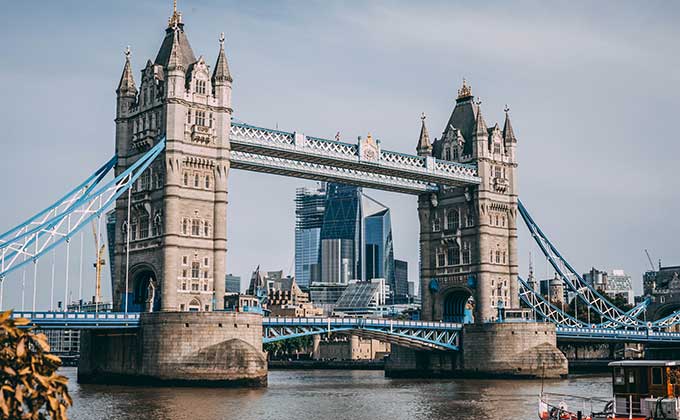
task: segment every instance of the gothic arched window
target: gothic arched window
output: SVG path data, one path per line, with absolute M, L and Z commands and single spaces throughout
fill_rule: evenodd
M 192 278 L 194 279 L 198 279 L 200 274 L 200 266 L 199 262 L 192 262 L 191 275 Z
M 189 220 L 185 219 L 182 222 L 182 233 L 185 235 L 189 234 L 188 233 L 188 221 Z
M 449 147 L 446 147 L 444 150 L 444 159 L 448 161 L 452 160 L 451 159 L 451 151 Z
M 190 233 L 194 236 L 199 236 L 200 232 L 200 224 L 199 220 L 195 219 L 193 219 L 192 222 L 192 233 Z

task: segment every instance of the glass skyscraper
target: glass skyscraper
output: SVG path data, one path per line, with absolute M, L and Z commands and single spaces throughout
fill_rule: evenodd
M 300 188 L 296 190 L 296 196 L 295 200 L 296 206 L 295 249 L 295 275 L 297 284 L 304 289 L 308 289 L 312 283 L 320 281 L 321 276 L 320 257 L 320 234 L 323 223 L 325 210 L 326 193 L 323 184 L 318 188 Z
M 382 204 L 363 194 L 361 187 L 330 183 L 325 188 L 313 189 L 301 188 L 296 191 L 296 246 L 295 250 L 296 278 L 300 287 L 309 288 L 313 285 L 324 287 L 349 285 L 350 280 L 368 280 L 382 278 L 392 291 L 406 295 L 408 291 L 396 284 L 395 269 L 390 210 Z M 319 293 L 312 293 L 313 297 Z
M 324 216 L 320 234 L 321 266 L 321 282 L 329 284 L 348 284 L 350 280 L 360 278 L 361 274 L 361 219 L 361 200 L 362 192 L 360 187 L 330 183 L 327 188 Z

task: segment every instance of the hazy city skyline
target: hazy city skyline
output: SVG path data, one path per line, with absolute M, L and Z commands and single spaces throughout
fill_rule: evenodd
M 427 4 L 374 2 L 346 5 L 321 3 L 251 3 L 180 0 L 186 31 L 196 55 L 203 55 L 212 67 L 217 56 L 219 32 L 224 32 L 233 83 L 235 117 L 245 122 L 332 139 L 339 130 L 344 142 L 371 132 L 386 149 L 414 154 L 423 111 L 432 137 L 438 138 L 453 107 L 457 89 L 465 76 L 480 99 L 487 124 L 501 123 L 507 102 L 518 139 L 520 197 L 549 236 L 578 270 L 624 268 L 638 286 L 643 272 L 649 268 L 644 249 L 667 264 L 680 264 L 680 249 L 675 243 L 680 221 L 675 215 L 680 207 L 674 158 L 680 151 L 671 125 L 680 104 L 680 60 L 675 42 L 680 36 L 674 17 L 680 4 L 652 2 L 642 11 L 631 3 L 545 3 Z M 115 90 L 124 64 L 123 49 L 130 44 L 136 82 L 146 61 L 155 58 L 171 8 L 171 1 L 13 3 L 4 9 L 0 34 L 11 42 L 3 44 L 0 120 L 4 124 L 2 177 L 1 195 L 6 198 L 0 230 L 5 231 L 53 201 L 112 155 L 114 147 Z M 256 266 L 293 272 L 295 188 L 312 182 L 247 172 L 231 171 L 229 185 L 227 272 L 247 278 Z M 376 191 L 369 193 L 391 208 L 395 255 L 409 262 L 409 280 L 418 279 L 418 224 L 415 197 Z M 533 249 L 538 278 L 546 272 L 523 227 L 520 231 L 520 272 L 526 276 L 529 249 Z M 5 306 L 19 305 L 18 275 L 11 276 L 5 288 Z M 39 307 L 46 307 L 49 296 L 39 294 Z M 84 265 L 91 274 L 92 251 Z M 108 278 L 104 289 L 110 298 Z

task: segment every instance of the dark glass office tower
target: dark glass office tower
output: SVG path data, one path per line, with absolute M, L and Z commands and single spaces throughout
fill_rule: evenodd
M 324 219 L 326 195 L 324 183 L 318 188 L 300 188 L 296 190 L 296 196 L 295 200 L 296 206 L 295 247 L 295 275 L 297 284 L 303 289 L 307 289 L 315 282 L 319 282 L 321 278 L 320 255 L 320 234 Z
M 390 211 L 387 207 L 373 214 L 366 216 L 364 220 L 365 251 L 366 265 L 366 279 L 384 278 L 387 285 L 389 285 L 392 298 L 388 298 L 388 303 L 393 303 L 396 290 L 395 277 L 395 266 Z
M 338 184 L 328 184 L 323 222 L 320 233 L 321 251 L 321 282 L 331 284 L 347 284 L 349 280 L 361 278 L 361 249 L 359 245 L 361 241 L 361 187 Z

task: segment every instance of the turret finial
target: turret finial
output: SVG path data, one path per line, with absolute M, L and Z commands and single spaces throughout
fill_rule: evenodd
M 125 50 L 124 53 L 127 61 L 128 59 L 129 61 L 131 53 L 131 49 L 129 45 L 128 45 Z
M 168 23 L 168 27 L 176 30 L 178 26 L 182 23 L 182 19 L 181 13 L 177 11 L 177 0 L 173 0 L 173 13 L 169 19 Z
M 219 39 L 220 47 L 223 48 L 225 39 L 225 35 L 223 31 L 222 33 L 221 31 Z
M 467 84 L 467 82 L 465 78 L 463 78 L 463 82 L 461 87 L 458 91 L 458 99 L 462 99 L 464 98 L 471 97 L 472 95 L 471 87 Z
M 505 106 L 504 111 L 507 115 L 509 113 L 510 109 L 508 105 L 506 103 Z
M 422 112 L 421 115 L 421 121 L 424 123 L 426 119 L 426 116 L 424 112 Z

